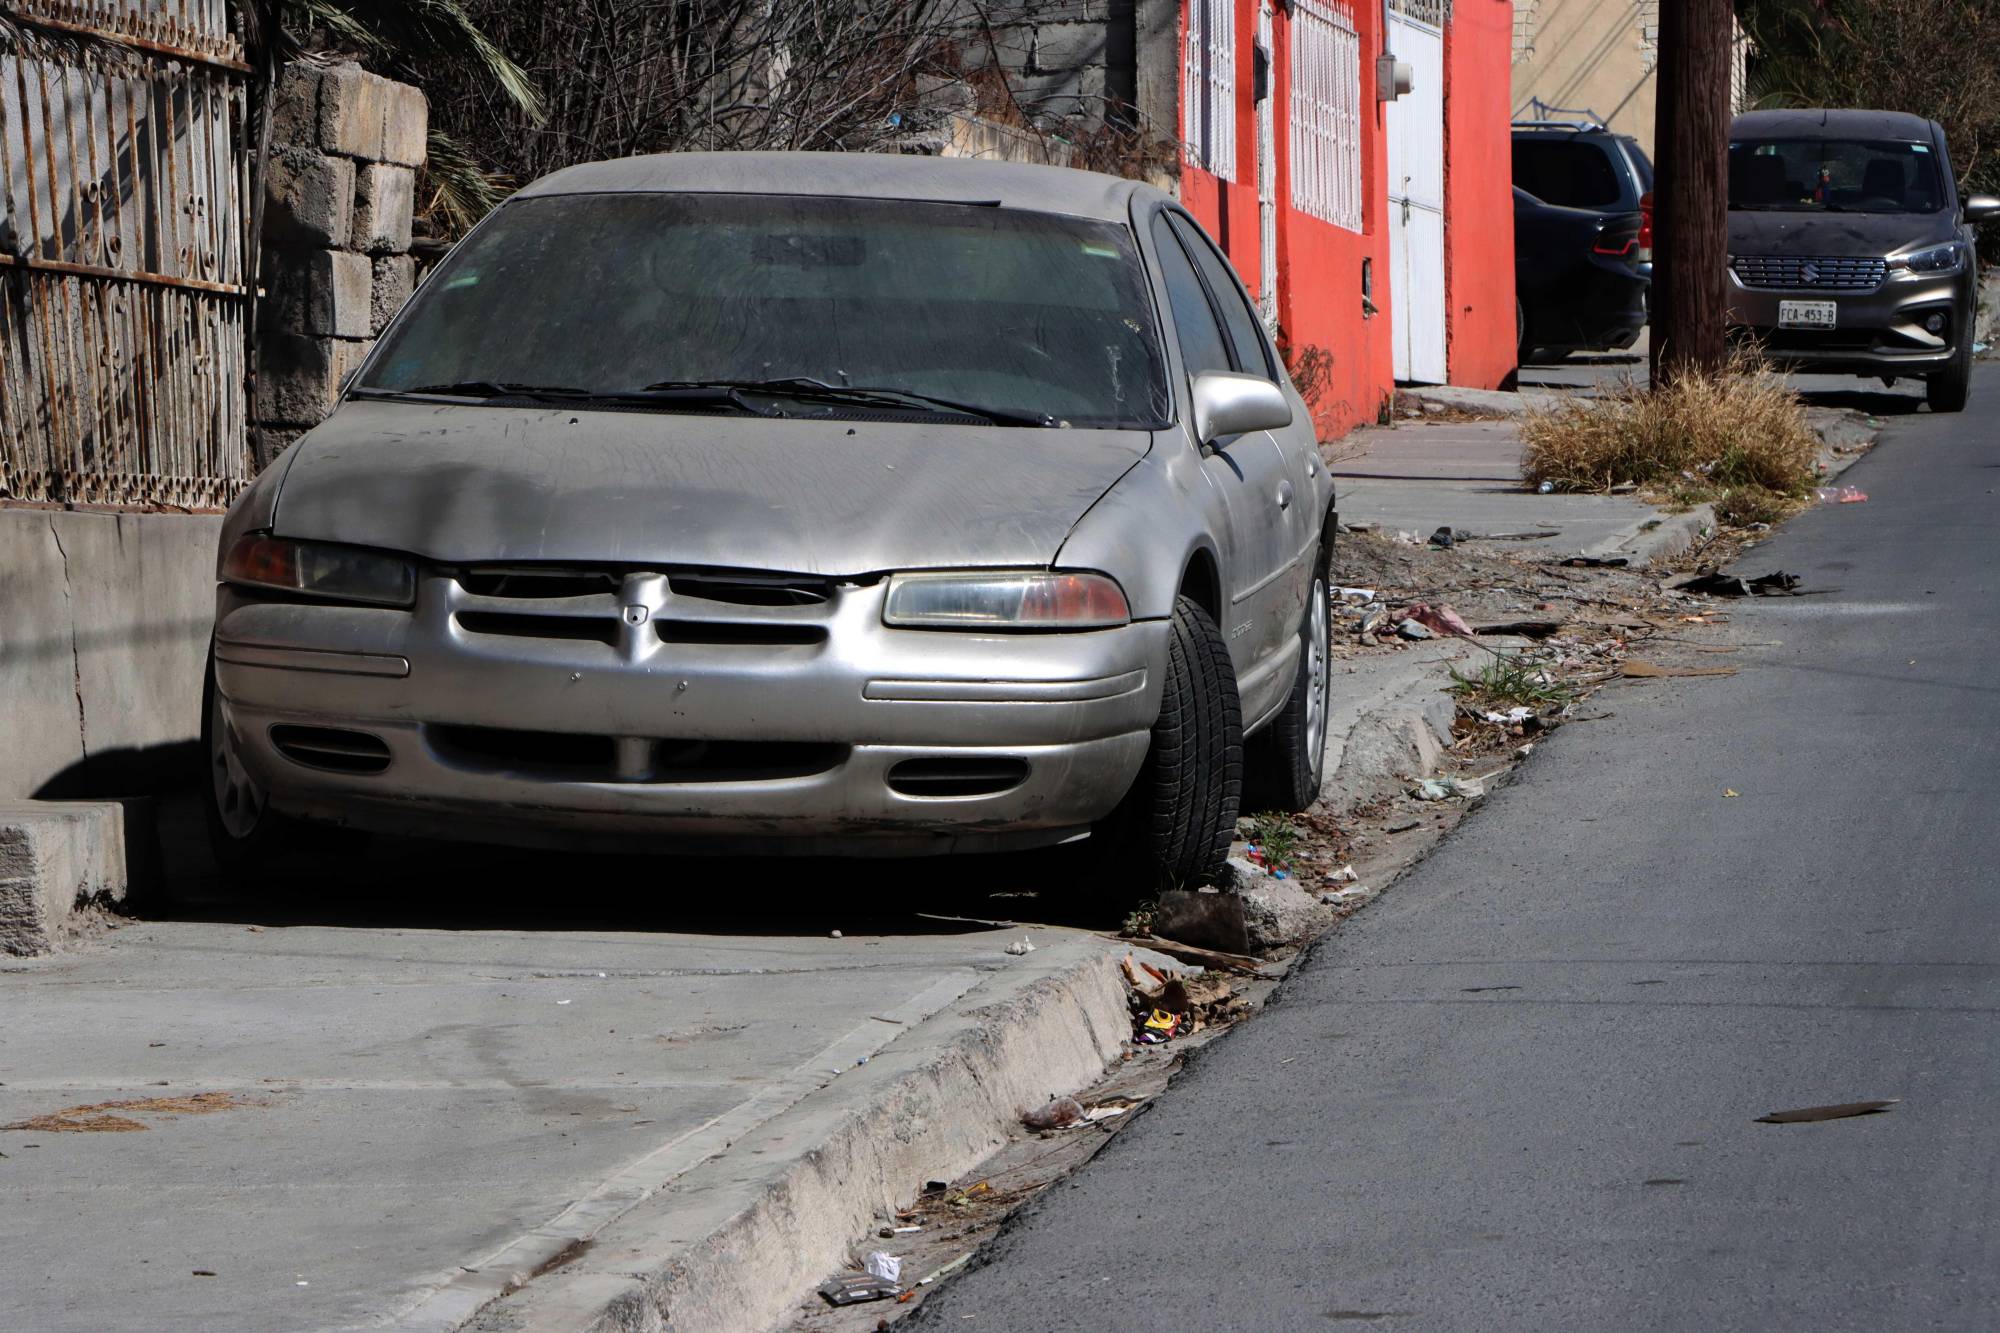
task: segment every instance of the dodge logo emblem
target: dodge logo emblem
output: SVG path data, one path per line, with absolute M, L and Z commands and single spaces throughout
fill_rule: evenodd
M 1819 266 L 1813 261 L 1807 260 L 1802 264 L 1801 275 L 1803 282 L 1807 284 L 1815 284 L 1819 281 L 1821 274 Z

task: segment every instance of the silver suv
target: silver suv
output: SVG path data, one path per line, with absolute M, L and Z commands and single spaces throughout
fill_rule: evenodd
M 1871 110 L 1798 109 L 1754 112 L 1735 117 L 1729 150 L 1730 323 L 1737 333 L 1755 338 L 1772 360 L 1789 368 L 1877 377 L 1892 385 L 1899 376 L 1923 376 L 1930 406 L 1935 411 L 1962 411 L 1969 391 L 1977 284 L 1974 225 L 2000 215 L 2000 198 L 1958 195 L 1941 126 L 1911 114 Z

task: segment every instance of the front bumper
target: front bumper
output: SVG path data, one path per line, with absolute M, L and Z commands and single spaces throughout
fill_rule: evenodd
M 1732 270 L 1728 276 L 1729 322 L 1734 335 L 1755 341 L 1773 363 L 1796 370 L 1890 376 L 1917 376 L 1947 368 L 1953 360 L 1960 339 L 1972 337 L 1970 279 L 1964 274 L 1891 274 L 1870 291 L 1829 290 L 1820 286 L 1791 289 L 1748 287 Z M 1838 306 L 1833 329 L 1789 329 L 1778 326 L 1782 301 L 1833 301 Z M 1940 333 L 1928 332 L 1923 323 L 1932 314 L 1943 314 L 1946 324 Z
M 413 611 L 275 601 L 220 589 L 215 644 L 217 690 L 250 769 L 268 788 L 271 808 L 296 816 L 379 830 L 544 845 L 604 844 L 655 836 L 697 850 L 708 840 L 778 839 L 768 850 L 875 853 L 998 849 L 1063 840 L 1110 812 L 1138 774 L 1158 712 L 1168 625 L 1158 621 L 1083 633 L 1009 635 L 891 629 L 881 624 L 882 583 L 833 586 L 818 605 L 749 606 L 681 592 L 668 574 L 626 574 L 615 591 L 549 598 L 490 597 L 450 572 L 423 575 Z

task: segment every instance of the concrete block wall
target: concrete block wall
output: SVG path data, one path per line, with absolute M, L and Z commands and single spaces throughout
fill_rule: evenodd
M 1025 113 L 1040 124 L 1103 115 L 1110 103 L 1130 104 L 1134 99 L 1135 14 L 1140 0 L 1029 0 L 1008 23 L 987 28 L 991 40 L 969 43 L 961 52 L 968 71 L 991 67 L 1000 74 Z
M 266 184 L 257 388 L 252 412 L 258 458 L 267 461 L 326 415 L 346 375 L 359 364 L 413 287 L 411 244 L 417 168 L 424 163 L 428 108 L 421 90 L 370 73 L 352 62 L 324 66 L 301 60 L 288 66 L 278 83 Z
M 103 513 L 0 507 L 0 700 L 6 704 L 0 751 L 0 800 L 65 798 L 146 792 L 201 774 L 198 745 L 203 668 L 214 608 L 216 548 L 222 519 L 213 515 Z

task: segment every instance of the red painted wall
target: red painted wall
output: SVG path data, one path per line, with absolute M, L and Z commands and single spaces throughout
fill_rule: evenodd
M 1281 9 L 1273 21 L 1273 84 L 1276 156 L 1278 312 L 1280 340 L 1297 368 L 1306 349 L 1317 349 L 1326 367 L 1314 403 L 1316 424 L 1323 439 L 1336 438 L 1377 416 L 1383 400 L 1393 389 L 1389 327 L 1391 301 L 1385 228 L 1386 162 L 1382 144 L 1383 114 L 1373 86 L 1374 57 L 1381 49 L 1380 3 L 1360 0 L 1351 9 L 1361 46 L 1363 232 L 1355 233 L 1291 208 L 1288 111 L 1291 91 L 1289 16 Z M 1183 162 L 1180 194 L 1184 204 L 1222 246 L 1253 295 L 1258 295 L 1261 249 L 1256 184 L 1256 114 L 1253 67 L 1255 7 L 1238 6 L 1236 91 L 1237 181 L 1226 181 Z M 1363 259 L 1372 260 L 1374 316 L 1364 314 L 1361 292 Z M 1182 9 L 1182 46 L 1185 50 L 1186 7 Z
M 1313 406 L 1321 439 L 1339 438 L 1358 425 L 1375 421 L 1394 387 L 1389 326 L 1394 295 L 1389 279 L 1386 222 L 1387 170 L 1383 136 L 1385 114 L 1375 95 L 1374 58 L 1381 48 L 1381 6 L 1371 0 L 1359 0 L 1349 9 L 1359 37 L 1362 147 L 1362 231 L 1357 233 L 1292 208 L 1288 129 L 1285 118 L 1291 98 L 1289 13 L 1281 10 L 1274 21 L 1275 69 L 1274 94 L 1278 99 L 1278 247 L 1280 332 L 1295 367 L 1307 349 L 1318 348 L 1331 355 L 1331 369 Z M 1363 309 L 1362 290 L 1363 261 L 1371 263 L 1373 315 Z
M 1445 242 L 1448 380 L 1454 385 L 1497 388 L 1516 370 L 1513 212 L 1511 184 L 1511 98 L 1512 0 L 1457 0 L 1445 38 Z

